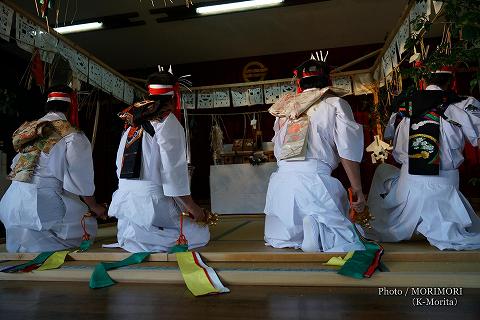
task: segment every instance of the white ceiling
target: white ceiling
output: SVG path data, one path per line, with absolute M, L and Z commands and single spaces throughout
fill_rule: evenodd
M 144 20 L 147 24 L 140 26 L 88 32 L 68 35 L 68 37 L 113 67 L 119 69 L 130 69 L 143 68 L 161 64 L 179 64 L 292 52 L 367 44 L 383 42 L 401 15 L 408 0 L 332 0 L 300 5 L 290 6 L 160 23 L 155 22 L 161 15 L 152 15 L 149 10 L 153 8 L 150 0 L 60 0 L 60 21 L 64 20 L 64 15 L 67 2 L 69 7 L 67 20 L 80 20 L 129 12 L 138 12 L 140 16 L 131 20 Z M 14 2 L 31 12 L 35 12 L 33 0 L 17 0 Z M 163 7 L 163 0 L 155 0 L 156 8 Z M 175 6 L 184 5 L 184 0 L 175 0 Z M 206 0 L 192 0 L 197 4 Z

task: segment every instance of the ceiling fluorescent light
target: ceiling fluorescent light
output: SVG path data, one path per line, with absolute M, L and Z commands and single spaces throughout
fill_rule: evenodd
M 95 22 L 91 23 L 87 23 L 83 24 L 73 25 L 62 27 L 54 28 L 55 31 L 61 34 L 76 33 L 89 31 L 98 30 L 103 28 L 103 23 L 99 22 Z
M 231 12 L 242 11 L 262 8 L 275 6 L 285 1 L 283 0 L 254 0 L 250 1 L 244 1 L 224 4 L 200 7 L 196 8 L 196 13 L 202 15 L 219 14 Z

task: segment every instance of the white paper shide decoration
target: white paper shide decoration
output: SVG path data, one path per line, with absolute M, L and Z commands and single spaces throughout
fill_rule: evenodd
M 104 89 L 105 92 L 112 93 L 113 89 L 114 75 L 110 72 L 104 69 L 103 68 L 102 81 L 101 87 Z
M 263 89 L 260 85 L 259 87 L 249 87 L 248 90 L 248 105 L 257 105 L 264 104 L 263 93 Z
M 123 94 L 124 100 L 125 102 L 130 105 L 133 104 L 134 100 L 134 88 L 130 85 L 126 83 L 125 82 L 124 92 L 124 96 Z
M 202 108 L 213 108 L 214 104 L 214 96 L 212 90 L 202 90 L 198 91 L 198 105 L 197 105 L 199 109 Z
M 281 87 L 282 94 L 289 93 L 295 93 L 296 89 L 294 84 L 290 82 L 286 82 L 282 84 Z
M 338 77 L 332 78 L 332 86 L 338 88 L 342 89 L 349 93 L 350 95 L 352 92 L 352 87 L 351 78 L 348 76 L 344 77 Z
M 396 37 L 397 42 L 398 52 L 400 56 L 405 52 L 405 45 L 410 33 L 410 27 L 409 18 L 407 17 L 402 25 L 399 30 Z
M 44 30 L 38 27 L 35 38 L 35 46 L 40 49 L 39 52 L 42 61 L 52 64 L 54 58 L 57 51 L 58 39 L 51 34 Z
M 11 28 L 13 20 L 13 16 L 14 10 L 5 5 L 4 3 L 0 2 L 0 38 L 5 39 L 3 40 L 8 41 L 10 40 L 10 36 Z
M 125 83 L 122 79 L 114 75 L 113 74 L 112 87 L 112 92 L 113 96 L 120 100 L 123 100 L 124 89 Z
M 415 25 L 418 23 L 417 18 L 424 16 L 426 17 L 427 13 L 428 6 L 427 1 L 423 1 L 421 2 L 416 2 L 416 4 L 412 7 L 409 17 L 410 15 L 411 32 L 414 33 L 416 28 L 415 29 Z
M 62 41 L 59 41 L 57 47 L 58 53 L 63 57 L 69 62 L 72 69 L 75 69 L 75 67 L 77 56 L 77 52 L 72 48 L 68 45 Z
M 216 89 L 214 92 L 214 106 L 215 108 L 222 107 L 230 107 L 230 94 L 229 89 Z
M 195 94 L 194 92 L 190 92 L 186 91 L 181 93 L 181 98 L 182 106 L 186 108 L 187 109 L 195 109 Z
M 89 83 L 94 86 L 100 88 L 102 84 L 102 77 L 104 72 L 103 68 L 93 61 L 91 59 L 89 62 Z
M 276 102 L 279 98 L 282 93 L 282 90 L 281 85 L 277 84 L 268 84 L 264 85 L 264 93 L 265 103 L 268 104 L 272 104 Z
M 72 63 L 72 68 L 82 74 L 86 77 L 88 77 L 89 73 L 89 66 L 88 68 L 89 61 L 87 57 L 79 52 L 75 52 Z
M 24 50 L 29 52 L 33 52 L 35 44 L 35 37 L 37 32 L 37 28 L 35 24 L 26 18 L 18 14 L 16 16 L 16 33 L 17 45 Z
M 248 88 L 242 87 L 234 87 L 236 88 L 231 88 L 232 99 L 232 103 L 234 107 L 247 106 L 248 104 Z

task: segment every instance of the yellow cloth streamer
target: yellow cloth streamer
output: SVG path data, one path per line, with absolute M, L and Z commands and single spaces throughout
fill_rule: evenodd
M 349 251 L 344 258 L 340 257 L 333 257 L 329 259 L 326 263 L 323 263 L 323 265 L 338 266 L 343 266 L 353 255 L 354 251 Z
M 215 293 L 220 293 L 229 292 L 228 288 L 224 287 L 214 270 L 206 265 L 201 259 L 200 255 L 196 252 L 182 252 L 176 254 L 177 261 L 184 280 L 188 288 L 192 293 L 193 295 L 198 296 Z
M 66 257 L 69 253 L 71 251 L 59 251 L 52 254 L 36 271 L 42 271 L 47 270 L 56 269 L 63 265 L 65 261 Z

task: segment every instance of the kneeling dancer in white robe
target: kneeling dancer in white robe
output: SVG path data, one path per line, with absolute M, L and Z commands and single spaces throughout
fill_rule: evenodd
M 99 216 L 105 215 L 105 208 L 96 203 L 94 196 L 94 176 L 91 146 L 86 136 L 71 125 L 67 120 L 66 116 L 71 106 L 71 88 L 64 86 L 50 88 L 46 105 L 47 114 L 38 120 L 24 123 L 13 135 L 13 144 L 18 153 L 14 159 L 9 177 L 12 183 L 0 202 L 0 218 L 6 229 L 6 247 L 9 252 L 39 252 L 59 250 L 79 246 L 84 235 L 84 231 L 81 225 L 82 216 L 89 211 Z M 86 230 L 92 241 L 96 234 L 97 224 L 95 218 L 86 218 L 85 222 Z
M 274 144 L 274 151 L 279 169 L 271 175 L 267 193 L 266 204 L 265 238 L 266 244 L 278 248 L 293 247 L 308 252 L 344 252 L 354 250 L 364 250 L 364 246 L 357 235 L 354 226 L 348 219 L 349 204 L 346 191 L 340 182 L 330 174 L 341 162 L 345 169 L 357 199 L 352 206 L 357 211 L 363 211 L 365 203 L 361 185 L 359 164 L 363 155 L 363 127 L 355 122 L 351 108 L 347 102 L 336 95 L 336 89 L 328 87 L 329 79 L 329 66 L 321 61 L 309 60 L 298 67 L 295 71 L 299 93 L 284 96 L 269 109 L 270 113 L 277 117 L 274 127 L 275 135 L 272 140 Z
M 175 109 L 175 103 L 178 97 L 177 80 L 171 73 L 164 71 L 151 75 L 148 80 L 149 100 L 137 103 L 119 115 L 130 125 L 122 136 L 117 155 L 117 174 L 119 178 L 119 188 L 113 195 L 108 215 L 118 218 L 118 229 L 117 238 L 119 246 L 130 252 L 167 252 L 175 245 L 180 233 L 180 215 L 183 209 L 188 211 L 198 222 L 204 218 L 203 210 L 191 199 L 190 192 L 184 129 L 171 111 Z M 208 226 L 199 225 L 194 220 L 187 218 L 183 220 L 183 232 L 191 249 L 207 245 L 210 237 Z
M 447 249 L 464 250 L 480 248 L 480 220 L 467 200 L 459 190 L 459 177 L 458 168 L 464 159 L 462 153 L 466 139 L 474 146 L 478 146 L 480 137 L 480 103 L 472 97 L 461 98 L 447 91 L 452 76 L 448 72 L 434 73 L 425 91 L 419 91 L 407 96 L 400 96 L 395 103 L 398 107 L 398 112 L 393 114 L 386 129 L 385 138 L 393 140 L 394 149 L 393 156 L 402 166 L 400 170 L 390 165 L 381 165 L 375 173 L 368 199 L 369 208 L 376 219 L 371 222 L 373 230 L 365 230 L 369 238 L 389 242 L 407 240 L 417 233 L 424 235 L 431 244 L 441 250 Z

